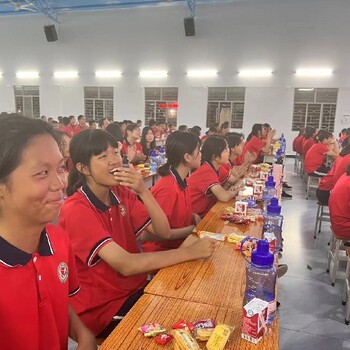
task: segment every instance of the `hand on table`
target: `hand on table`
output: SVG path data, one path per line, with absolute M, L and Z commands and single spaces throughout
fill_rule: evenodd
M 192 224 L 196 226 L 198 225 L 201 220 L 201 218 L 198 214 L 194 213 L 192 213 Z
M 217 241 L 209 238 L 203 238 L 191 244 L 188 248 L 194 260 L 195 259 L 201 259 L 210 257 L 214 252 L 216 247 Z

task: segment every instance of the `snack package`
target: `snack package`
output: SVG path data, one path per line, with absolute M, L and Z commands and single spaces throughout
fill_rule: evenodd
M 166 329 L 161 325 L 157 323 L 149 323 L 151 324 L 146 324 L 138 328 L 144 335 L 146 337 L 154 337 L 158 335 L 159 334 L 166 332 Z
M 164 345 L 171 341 L 174 337 L 172 335 L 165 333 L 158 335 L 155 339 L 155 341 L 159 344 Z
M 174 348 L 180 350 L 200 350 L 200 348 L 197 342 L 193 337 L 189 331 L 185 329 L 179 329 L 173 331 L 174 341 L 175 339 L 175 344 Z
M 263 184 L 256 184 L 258 183 L 254 184 L 253 189 L 253 194 L 256 195 L 262 194 L 263 188 Z
M 246 215 L 247 213 L 248 203 L 246 202 L 240 201 L 236 201 L 235 204 L 235 213 L 238 214 Z
M 215 320 L 211 319 L 206 319 L 204 320 L 200 320 L 193 323 L 194 327 L 198 330 L 198 329 L 202 329 L 215 328 L 216 325 Z
M 215 328 L 208 341 L 206 345 L 206 349 L 209 350 L 222 350 L 224 349 L 229 338 L 233 331 L 233 328 L 227 325 L 223 324 L 218 324 Z
M 261 171 L 260 173 L 260 177 L 258 177 L 262 180 L 266 181 L 268 178 L 269 173 L 267 172 Z
M 232 233 L 227 234 L 227 241 L 231 243 L 238 244 L 240 244 L 243 239 L 247 237 L 244 235 L 238 234 L 234 232 Z
M 190 331 L 191 333 L 195 328 L 195 327 L 192 323 L 184 321 L 185 320 L 180 319 L 177 323 L 172 326 L 172 329 L 186 329 Z
M 219 241 L 224 241 L 225 239 L 225 235 L 221 233 L 216 233 L 205 231 L 198 231 L 197 233 L 200 238 L 208 237 Z
M 208 341 L 210 337 L 214 331 L 214 328 L 208 328 L 204 329 L 198 329 L 196 332 L 196 336 L 198 340 L 203 341 Z

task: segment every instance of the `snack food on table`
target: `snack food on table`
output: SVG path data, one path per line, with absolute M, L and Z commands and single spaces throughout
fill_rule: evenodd
M 146 324 L 138 328 L 144 335 L 146 337 L 154 337 L 158 335 L 159 334 L 166 332 L 166 329 L 161 325 L 157 323 L 149 323 L 151 324 Z
M 240 244 L 243 239 L 247 237 L 245 235 L 241 235 L 233 232 L 234 233 L 231 233 L 227 234 L 227 240 L 228 242 L 236 244 Z
M 223 324 L 218 324 L 215 328 L 206 345 L 206 349 L 209 350 L 223 350 L 231 334 L 232 334 L 233 328 L 227 325 Z
M 195 327 L 192 323 L 184 321 L 185 320 L 179 319 L 177 323 L 172 326 L 172 329 L 186 329 L 190 331 L 191 333 L 195 328 Z
M 235 210 L 234 207 L 230 206 L 232 207 L 226 207 L 225 210 L 227 213 L 234 213 Z
M 185 329 L 179 329 L 173 331 L 173 334 L 175 342 L 175 349 L 182 350 L 200 350 L 200 348 L 197 342 L 193 337 L 189 331 Z
M 221 233 L 215 233 L 207 231 L 198 231 L 197 233 L 200 238 L 208 237 L 219 241 L 224 241 L 225 239 L 225 235 Z
M 216 325 L 215 320 L 211 319 L 206 319 L 204 320 L 200 320 L 193 323 L 194 327 L 198 330 L 198 329 L 215 328 Z
M 210 337 L 214 330 L 214 328 L 207 328 L 205 329 L 198 329 L 196 333 L 198 340 L 203 341 L 208 341 Z
M 155 341 L 159 344 L 164 345 L 171 341 L 174 337 L 171 335 L 167 333 L 162 333 L 164 334 L 159 334 L 155 339 Z

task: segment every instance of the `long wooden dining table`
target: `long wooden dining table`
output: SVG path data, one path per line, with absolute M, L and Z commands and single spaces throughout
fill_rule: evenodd
M 241 338 L 243 296 L 245 288 L 245 279 L 246 263 L 240 251 L 236 249 L 236 244 L 226 242 L 219 242 L 213 255 L 208 259 L 187 262 L 161 269 L 152 280 L 145 289 L 145 293 L 117 327 L 103 343 L 100 349 L 104 350 L 111 349 L 128 350 L 151 349 L 173 349 L 172 341 L 165 346 L 157 344 L 154 339 L 146 338 L 138 329 L 141 325 L 153 322 L 160 323 L 169 329 L 180 319 L 192 322 L 202 319 L 213 319 L 219 323 L 225 323 L 235 328 L 231 338 L 225 349 L 230 350 L 241 350 L 255 349 L 274 350 L 278 349 L 279 335 L 279 324 L 277 316 L 267 335 L 256 345 Z M 229 223 L 220 218 L 227 208 L 233 206 L 232 202 L 224 203 L 218 202 L 207 214 L 196 227 L 196 231 L 207 231 L 221 233 L 229 233 L 233 231 L 260 238 L 262 230 L 262 217 L 257 217 L 255 221 L 249 225 L 237 225 Z M 189 244 L 199 237 L 194 234 L 186 239 L 185 244 Z M 199 342 L 200 348 L 205 349 L 205 343 Z

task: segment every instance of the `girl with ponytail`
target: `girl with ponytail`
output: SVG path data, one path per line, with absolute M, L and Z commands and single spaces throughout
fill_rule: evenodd
M 59 225 L 65 229 L 71 239 L 75 255 L 81 290 L 71 301 L 84 322 L 93 333 L 103 338 L 109 334 L 142 294 L 147 281 L 146 273 L 168 266 L 190 260 L 209 257 L 214 249 L 214 242 L 210 240 L 199 240 L 188 246 L 164 252 L 140 253 L 137 237 L 146 229 L 161 241 L 171 238 L 168 221 L 161 208 L 146 186 L 140 173 L 135 170 L 131 164 L 128 168 L 123 167 L 120 154 L 121 144 L 108 132 L 100 130 L 84 130 L 73 137 L 70 146 L 70 153 L 73 164 L 68 183 L 68 197 L 62 207 Z
M 157 241 L 147 232 L 142 235 L 143 245 L 142 243 L 143 250 L 147 252 L 161 250 L 165 250 L 179 247 L 185 238 L 189 235 L 200 220 L 200 217 L 192 212 L 190 195 L 187 185 L 186 178 L 191 170 L 196 169 L 200 166 L 201 160 L 201 155 L 200 148 L 201 142 L 198 136 L 192 133 L 186 133 L 179 131 L 175 131 L 168 136 L 165 147 L 167 158 L 167 163 L 159 168 L 158 172 L 162 177 L 155 185 L 151 191 L 157 201 L 167 217 L 171 229 L 170 240 Z

